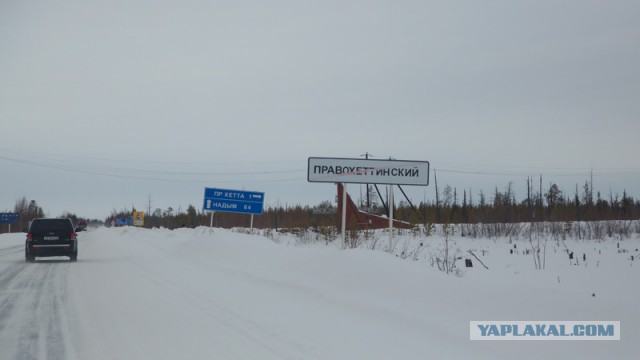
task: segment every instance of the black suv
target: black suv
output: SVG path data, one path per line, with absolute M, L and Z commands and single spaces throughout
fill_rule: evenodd
M 76 234 L 71 219 L 34 219 L 31 223 L 27 237 L 25 247 L 25 258 L 27 262 L 34 262 L 36 257 L 63 256 L 69 256 L 72 262 L 77 261 L 78 247 Z

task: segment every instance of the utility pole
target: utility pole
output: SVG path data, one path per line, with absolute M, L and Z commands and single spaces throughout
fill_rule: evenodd
M 367 208 L 367 212 L 370 212 L 370 208 L 371 204 L 370 203 L 369 188 L 369 184 L 366 184 L 366 192 Z M 359 155 L 361 156 L 365 156 L 365 159 L 368 160 L 369 158 L 369 156 L 374 156 L 365 151 L 365 154 Z
M 590 178 L 590 204 L 589 204 L 590 206 L 593 205 L 593 167 L 591 167 Z
M 148 198 L 148 202 L 147 215 L 150 215 L 151 213 L 151 196 L 149 192 Z

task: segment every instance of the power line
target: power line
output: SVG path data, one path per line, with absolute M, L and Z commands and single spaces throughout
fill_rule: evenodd
M 212 166 L 211 163 L 198 163 L 148 162 L 140 161 L 130 162 L 144 165 L 148 168 L 134 168 L 97 163 L 90 160 L 95 158 L 99 161 L 115 162 L 120 160 L 74 156 L 58 155 L 68 160 L 62 160 L 53 156 L 31 152 L 10 150 L 5 151 L 19 156 L 0 155 L 0 160 L 26 165 L 97 176 L 153 181 L 193 183 L 203 183 L 211 181 L 208 177 L 214 176 L 217 183 L 234 183 L 287 182 L 305 179 L 307 169 L 302 167 L 290 168 L 273 168 L 279 162 L 227 163 L 218 163 L 226 165 L 252 166 L 252 170 L 212 171 L 193 170 L 193 166 Z M 640 176 L 640 168 L 613 168 L 589 169 L 581 168 L 537 167 L 493 165 L 463 164 L 440 162 L 437 167 L 438 173 L 445 173 L 474 176 L 525 176 L 538 175 L 562 177 L 617 176 Z M 294 177 L 273 178 L 273 176 L 286 174 L 300 174 Z M 178 170 L 167 168 L 171 165 L 179 165 L 187 168 Z M 234 178 L 250 176 L 251 180 Z M 267 170 L 257 169 L 263 166 L 269 166 Z M 367 153 L 362 156 L 369 158 L 371 154 Z M 281 162 L 281 164 L 289 164 L 295 162 Z M 297 160 L 296 164 L 303 163 Z
M 303 173 L 307 169 L 274 170 L 268 171 L 220 172 L 169 171 L 153 170 L 144 170 L 94 166 L 92 167 L 75 166 L 72 164 L 61 164 L 57 162 L 46 162 L 34 160 L 14 158 L 4 156 L 0 156 L 0 160 L 8 161 L 20 164 L 84 174 L 117 178 L 122 178 L 153 181 L 193 183 L 201 183 L 210 181 L 210 179 L 193 179 L 175 178 L 176 176 L 181 177 L 206 176 L 225 176 L 229 177 L 233 176 L 262 175 L 272 175 L 298 173 Z M 300 177 L 272 179 L 253 180 L 224 180 L 216 179 L 216 182 L 223 183 L 266 182 L 286 182 L 305 178 L 301 175 Z M 155 177 L 151 177 L 151 175 L 159 175 Z

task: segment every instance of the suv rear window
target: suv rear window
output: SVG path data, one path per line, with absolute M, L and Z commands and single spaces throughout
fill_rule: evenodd
M 31 225 L 30 232 L 35 232 L 37 233 L 46 231 L 49 232 L 73 232 L 73 227 L 71 223 L 68 219 L 42 219 L 38 220 L 34 220 Z

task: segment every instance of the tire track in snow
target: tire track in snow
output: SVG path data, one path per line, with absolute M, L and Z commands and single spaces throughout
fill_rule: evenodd
M 5 267 L 0 268 L 0 334 L 1 336 L 7 326 L 7 322 L 12 313 L 16 303 L 15 299 L 18 295 L 18 293 L 12 289 L 12 282 L 25 267 L 24 262 L 16 262 L 13 254 L 18 253 L 23 251 L 25 245 L 18 245 L 4 248 L 0 248 L 0 263 L 9 265 Z
M 24 245 L 16 245 L 18 246 L 13 246 L 5 248 L 0 248 L 0 257 L 17 253 L 22 253 L 24 249 Z
M 0 281 L 0 340 L 1 358 L 21 360 L 40 359 L 74 359 L 75 357 L 70 337 L 69 326 L 67 319 L 66 282 L 69 264 L 56 261 L 48 261 L 31 264 L 18 263 L 10 267 L 8 276 L 4 276 L 5 270 Z
M 16 297 L 18 296 L 18 292 L 12 289 L 10 285 L 14 279 L 24 268 L 26 264 L 16 264 L 3 270 L 0 274 L 0 334 L 2 334 L 7 326 L 8 319 L 10 318 L 16 303 Z

